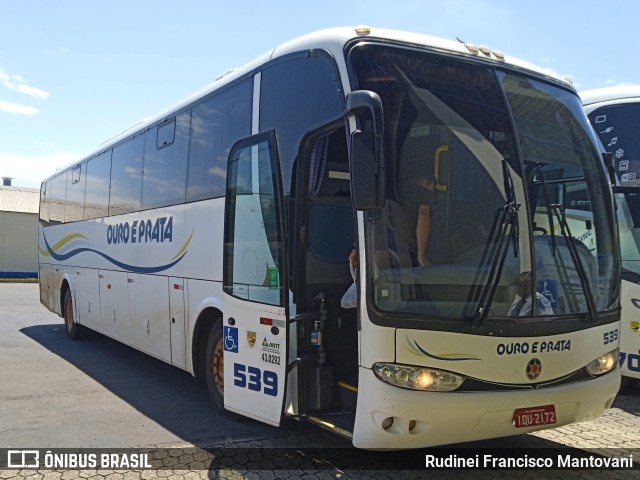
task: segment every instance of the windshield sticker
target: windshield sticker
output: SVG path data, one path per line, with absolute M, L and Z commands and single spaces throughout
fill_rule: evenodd
M 268 341 L 266 337 L 264 337 L 264 339 L 262 343 L 262 350 L 268 352 L 276 353 L 280 354 L 280 343 L 279 343 Z
M 545 296 L 550 303 L 554 311 L 557 311 L 558 301 L 558 286 L 556 281 L 554 280 L 545 279 L 545 280 L 538 281 L 538 292 Z

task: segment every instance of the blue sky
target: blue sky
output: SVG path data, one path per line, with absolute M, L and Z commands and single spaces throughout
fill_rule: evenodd
M 242 65 L 284 41 L 318 29 L 359 24 L 418 32 L 485 45 L 571 77 L 578 90 L 623 84 L 640 83 L 640 68 L 636 40 L 640 3 L 636 0 L 538 0 L 527 2 L 508 0 L 372 0 L 273 1 L 139 0 L 80 1 L 62 0 L 0 0 L 0 176 L 13 177 L 14 186 L 38 187 L 43 178 L 97 148 L 99 144 L 143 118 L 159 112 L 206 85 L 224 71 Z

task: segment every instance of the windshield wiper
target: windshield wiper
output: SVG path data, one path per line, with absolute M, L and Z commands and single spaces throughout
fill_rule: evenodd
M 596 304 L 586 271 L 580 257 L 574 238 L 571 233 L 567 220 L 565 211 L 561 204 L 548 202 L 550 198 L 544 174 L 539 164 L 537 170 L 543 191 L 547 203 L 546 207 L 549 220 L 549 224 L 552 247 L 552 256 L 557 256 L 557 245 L 555 239 L 553 221 L 552 222 L 554 213 L 559 223 L 561 235 L 564 239 L 567 246 L 581 285 L 589 316 L 586 320 L 588 321 L 589 317 L 594 321 L 598 321 L 598 316 Z M 563 283 L 568 286 L 569 280 Z M 563 269 L 557 269 L 564 272 Z
M 478 290 L 478 284 L 483 272 L 490 266 L 488 275 L 478 299 L 472 321 L 472 325 L 477 326 L 481 325 L 488 315 L 497 291 L 506 259 L 509 243 L 513 241 L 514 249 L 514 257 L 518 257 L 518 226 L 517 221 L 520 204 L 515 202 L 515 191 L 507 162 L 503 159 L 502 164 L 506 201 L 503 207 L 496 210 L 491 230 L 473 282 L 473 287 L 469 294 L 468 305 L 472 302 Z

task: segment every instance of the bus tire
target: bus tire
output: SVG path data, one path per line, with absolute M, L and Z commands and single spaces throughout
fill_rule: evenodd
M 224 351 L 222 337 L 222 322 L 219 318 L 214 324 L 210 331 L 207 343 L 205 362 L 205 374 L 208 391 L 211 400 L 219 411 L 224 412 Z
M 70 339 L 75 340 L 81 340 L 84 336 L 84 328 L 75 321 L 73 300 L 70 289 L 67 288 L 64 297 L 64 320 L 66 332 Z

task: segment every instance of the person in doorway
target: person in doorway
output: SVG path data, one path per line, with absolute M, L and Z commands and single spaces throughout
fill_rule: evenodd
M 529 316 L 533 314 L 532 309 L 533 304 L 532 299 L 532 275 L 530 271 L 526 271 L 519 274 L 515 279 L 516 292 L 517 296 L 507 313 L 508 316 L 520 317 L 521 316 Z M 548 299 L 539 292 L 536 291 L 537 315 L 553 315 L 553 309 Z
M 351 249 L 348 259 L 350 270 L 353 280 L 352 285 L 348 289 L 343 296 L 341 300 L 341 308 L 346 309 L 356 308 L 357 304 L 357 292 L 356 279 L 357 257 L 357 251 L 355 245 Z
M 348 257 L 348 261 L 350 265 L 351 269 L 355 269 L 357 264 L 357 253 L 355 245 L 352 248 L 350 253 Z

